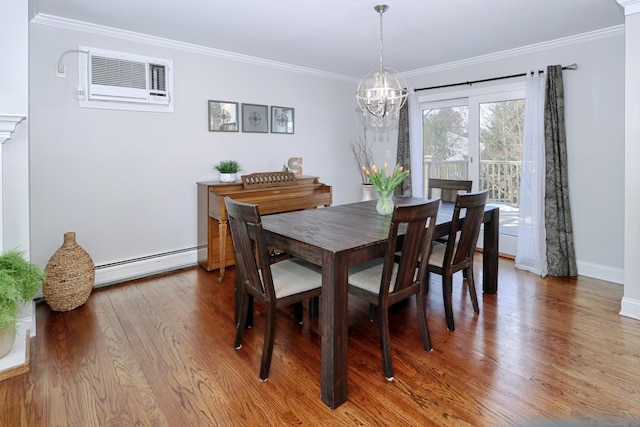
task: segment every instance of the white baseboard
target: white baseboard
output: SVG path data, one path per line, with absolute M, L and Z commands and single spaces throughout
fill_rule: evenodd
M 153 275 L 185 267 L 197 265 L 197 249 L 187 251 L 147 258 L 124 263 L 119 263 L 115 265 L 102 267 L 97 267 L 95 271 L 95 287 L 99 287 L 134 279 Z
M 621 310 L 619 314 L 622 316 L 628 317 L 640 320 L 640 301 L 625 297 L 623 297 L 621 304 Z
M 582 276 L 598 279 L 620 284 L 624 284 L 624 270 L 586 262 L 577 261 L 578 274 Z

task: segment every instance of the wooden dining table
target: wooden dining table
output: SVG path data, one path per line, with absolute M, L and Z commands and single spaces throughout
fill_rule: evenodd
M 322 267 L 322 291 L 320 311 L 321 346 L 321 398 L 330 408 L 336 408 L 347 400 L 347 388 L 348 296 L 348 271 L 349 267 L 383 256 L 391 217 L 379 215 L 376 210 L 376 200 L 315 209 L 267 215 L 261 218 L 268 244 L 295 256 Z M 497 293 L 498 265 L 498 241 L 499 207 L 487 205 L 484 213 L 483 262 L 483 292 Z M 454 204 L 442 202 L 439 209 L 434 239 L 448 235 L 450 228 Z M 426 199 L 402 196 L 394 198 L 394 204 L 416 203 Z

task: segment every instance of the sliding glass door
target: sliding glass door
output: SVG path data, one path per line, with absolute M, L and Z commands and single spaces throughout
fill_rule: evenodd
M 515 256 L 518 219 L 518 205 L 524 117 L 524 85 L 517 84 L 497 89 L 471 90 L 437 96 L 420 96 L 423 139 L 423 172 L 425 197 L 429 178 L 457 179 L 472 180 L 474 191 L 489 189 L 489 203 L 500 205 L 500 253 Z

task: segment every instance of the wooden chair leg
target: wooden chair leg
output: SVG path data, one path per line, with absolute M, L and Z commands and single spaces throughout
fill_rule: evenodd
M 311 319 L 317 319 L 319 316 L 319 298 L 317 295 L 316 297 L 310 298 L 309 301 L 309 315 Z
M 234 318 L 235 324 L 238 325 L 240 320 L 241 307 L 242 303 L 242 283 L 240 279 L 240 275 L 236 268 L 235 279 L 235 285 L 234 290 L 235 294 L 234 303 L 235 303 Z
M 380 340 L 384 371 L 386 379 L 389 381 L 393 381 L 393 374 L 392 359 L 390 345 L 389 320 L 388 307 L 383 307 L 380 304 L 378 312 L 378 318 L 380 334 Z
M 468 270 L 467 275 L 467 279 L 468 287 L 473 306 L 475 314 L 479 314 L 479 307 L 475 285 L 472 265 Z M 466 269 L 463 271 L 467 271 Z
M 443 298 L 444 302 L 446 319 L 447 323 L 447 327 L 449 331 L 453 332 L 455 329 L 452 306 L 452 276 L 448 274 L 443 274 L 442 276 Z
M 418 313 L 417 313 L 423 344 L 424 349 L 428 351 L 432 351 L 432 345 L 430 340 L 430 336 L 426 316 L 426 296 L 422 292 L 416 293 L 416 302 Z
M 247 315 L 246 328 L 252 328 L 253 324 L 254 300 L 252 295 L 247 295 L 248 300 L 249 300 L 248 304 Z
M 378 316 L 378 306 L 372 303 L 370 303 L 369 306 L 369 318 L 371 322 L 373 322 L 377 320 Z
M 427 295 L 429 291 L 430 279 L 430 275 L 428 271 L 427 271 L 425 275 L 425 277 L 423 287 L 423 292 L 426 296 Z
M 295 322 L 300 325 L 303 324 L 303 306 L 302 302 L 298 302 L 293 304 L 294 310 L 294 314 Z
M 268 378 L 272 356 L 275 337 L 276 317 L 277 310 L 275 306 L 271 306 L 267 309 L 266 318 L 265 335 L 264 339 L 262 359 L 260 373 L 260 380 L 265 382 Z
M 244 310 L 247 312 L 247 318 L 245 324 L 245 328 L 251 328 L 253 324 L 253 296 L 246 294 L 245 297 L 248 298 L 248 308 L 244 309 L 242 307 L 242 294 L 243 292 L 242 283 L 240 279 L 240 275 L 236 269 L 235 292 L 235 311 L 234 316 L 236 325 L 238 325 L 240 320 L 240 312 Z
M 234 345 L 236 349 L 240 349 L 242 346 L 242 339 L 246 326 L 249 308 L 249 295 L 244 292 L 240 292 L 240 294 L 236 297 L 240 299 L 237 303 L 239 308 L 238 313 L 239 317 L 236 331 L 236 335 Z

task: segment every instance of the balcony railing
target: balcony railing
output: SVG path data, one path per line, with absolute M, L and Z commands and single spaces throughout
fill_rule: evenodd
M 517 208 L 519 204 L 520 176 L 522 161 L 516 161 L 480 160 L 479 181 L 479 188 L 489 190 L 489 200 L 494 203 L 506 204 Z M 425 157 L 425 174 L 433 178 L 454 179 L 468 179 L 468 163 L 466 160 L 454 161 L 428 161 L 428 157 Z

